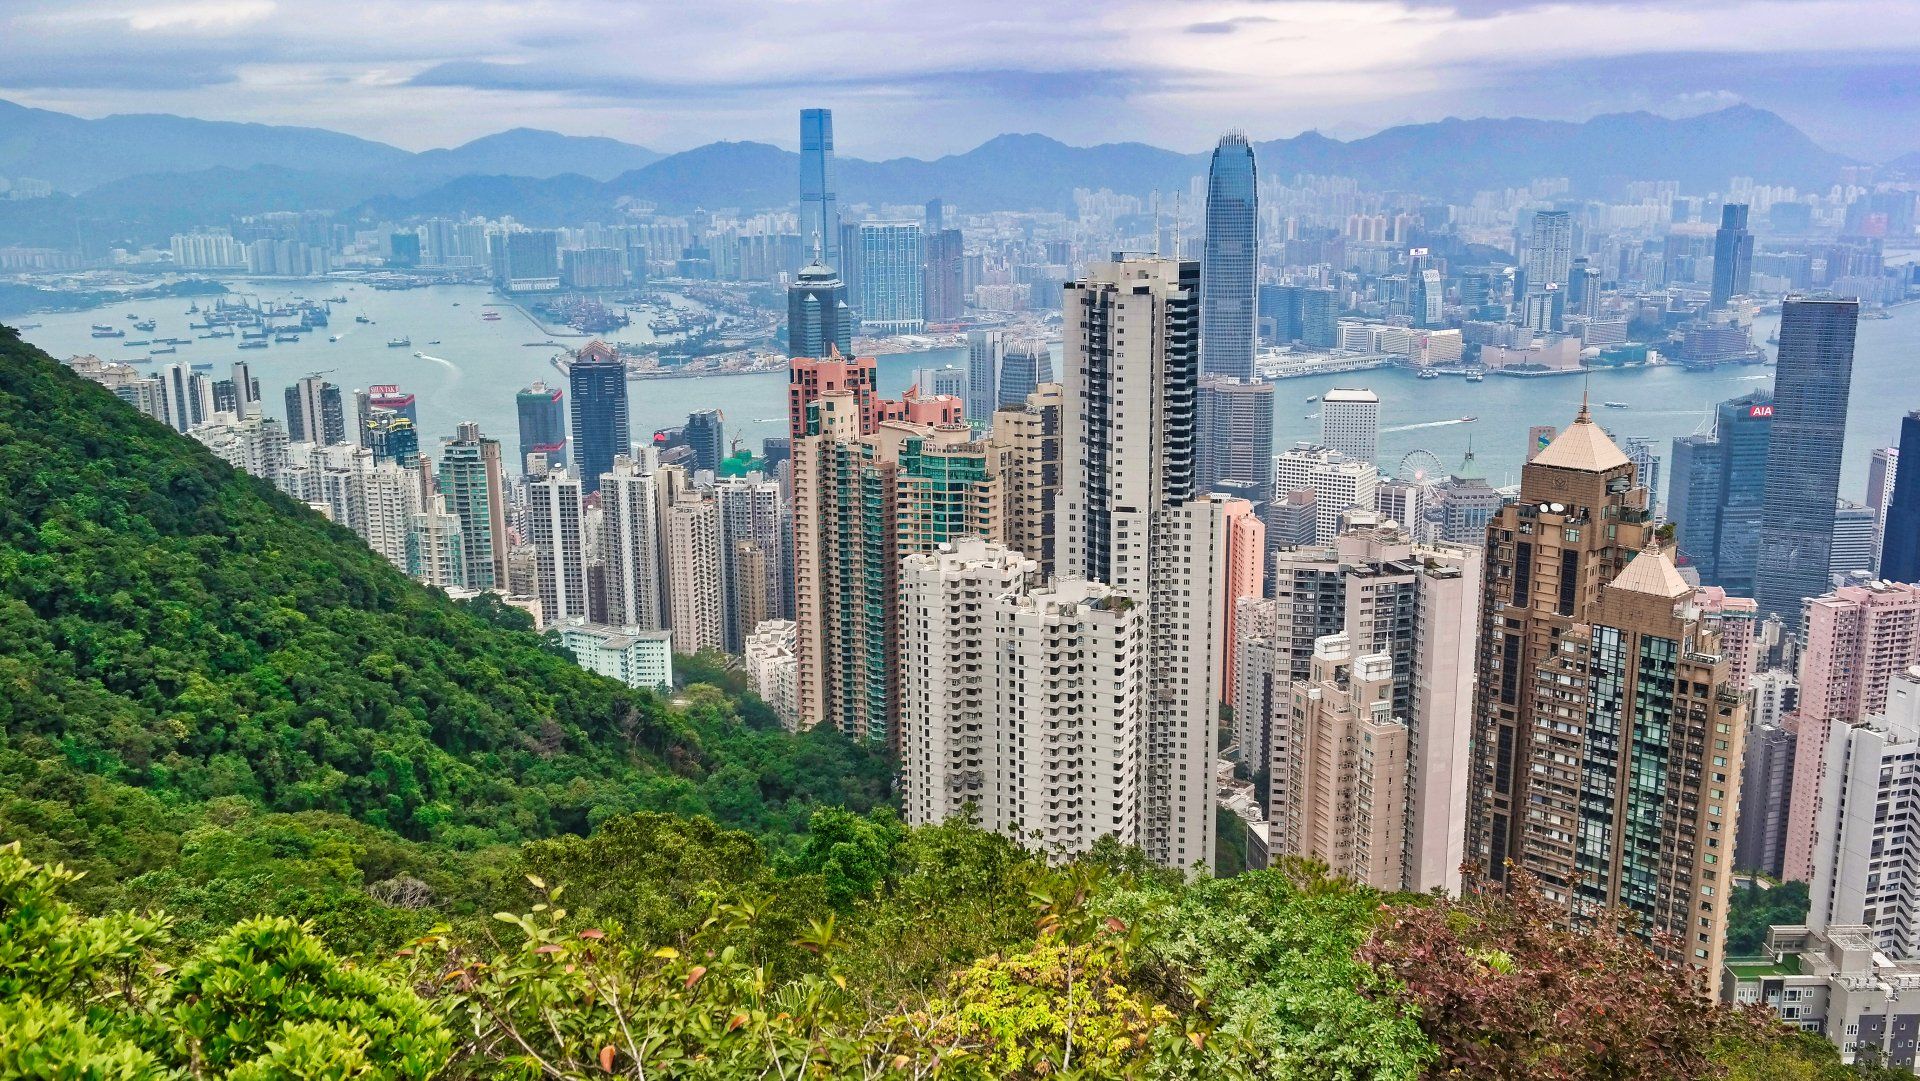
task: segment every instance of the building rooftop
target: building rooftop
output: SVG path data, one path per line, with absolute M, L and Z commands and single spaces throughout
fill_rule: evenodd
M 1667 554 L 1656 547 L 1649 547 L 1638 554 L 1611 584 L 1615 588 L 1659 597 L 1675 599 L 1692 596 L 1696 590 L 1684 578 Z
M 1596 423 L 1584 406 L 1571 425 L 1557 436 L 1528 464 L 1590 472 L 1601 472 L 1630 463 L 1626 456 Z

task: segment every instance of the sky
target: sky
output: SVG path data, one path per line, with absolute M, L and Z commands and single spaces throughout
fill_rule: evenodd
M 670 152 L 724 138 L 796 144 L 799 107 L 833 107 L 840 153 L 869 158 L 958 153 L 1004 131 L 1037 131 L 1076 144 L 1134 140 L 1195 152 L 1232 127 L 1266 140 L 1314 129 L 1342 139 L 1445 116 L 1525 116 L 1573 120 L 1636 108 L 1679 117 L 1742 102 L 1776 111 L 1831 149 L 1872 161 L 1920 150 L 1920 0 L 1077 0 L 253 0 L 0 0 L 0 99 L 92 117 L 128 112 L 168 112 L 201 118 L 326 127 L 416 150 L 451 145 L 517 125 L 612 137 Z

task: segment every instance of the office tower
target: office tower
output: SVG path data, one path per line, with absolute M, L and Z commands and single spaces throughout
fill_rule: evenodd
M 994 411 L 1005 403 L 999 400 L 1002 371 L 1008 345 L 1003 331 L 996 330 L 971 330 L 968 334 L 968 391 L 965 404 L 965 414 L 969 422 L 983 429 L 990 425 Z
M 925 226 L 925 260 L 922 289 L 924 320 L 930 324 L 948 324 L 958 321 L 964 314 L 964 242 L 961 230 L 943 228 L 930 221 Z
M 1878 576 L 1894 581 L 1908 583 L 1920 582 L 1920 412 L 1912 412 L 1902 418 L 1899 447 L 1890 497 L 1887 502 Z
M 528 484 L 528 510 L 529 539 L 535 551 L 537 593 L 541 603 L 541 626 L 546 627 L 589 616 L 585 525 L 581 481 L 564 468 L 553 468 Z
M 791 357 L 825 358 L 836 353 L 843 357 L 852 357 L 852 337 L 856 319 L 848 300 L 848 287 L 834 270 L 821 262 L 823 254 L 816 250 L 813 261 L 801 269 L 788 294 L 788 352 Z
M 615 625 L 659 629 L 667 626 L 661 603 L 663 573 L 660 549 L 661 526 L 658 521 L 654 478 L 641 462 L 623 455 L 616 457 L 612 470 L 601 478 L 600 505 L 603 514 L 600 553 L 605 566 L 608 622 Z
M 1375 509 L 1383 521 L 1397 523 L 1419 540 L 1426 519 L 1429 490 L 1426 485 L 1410 481 L 1382 479 L 1376 487 Z
M 193 371 L 189 364 L 176 363 L 165 366 L 160 375 L 166 422 L 178 432 L 187 432 L 196 425 L 211 419 L 215 413 L 212 384 L 205 376 Z
M 967 369 L 951 365 L 946 366 L 917 368 L 913 371 L 912 384 L 918 394 L 928 396 L 947 396 L 965 401 L 969 391 Z
M 340 388 L 316 375 L 303 377 L 285 391 L 289 441 L 330 445 L 345 442 L 347 434 L 345 415 L 341 398 Z
M 1059 856 L 1081 853 L 1105 836 L 1136 845 L 1144 816 L 1142 767 L 1147 693 L 1145 619 L 1139 607 L 1110 586 L 1073 579 L 1046 583 L 1033 559 L 972 536 L 905 558 L 901 572 L 901 731 L 903 808 L 909 825 L 926 825 L 972 814 L 982 827 Z
M 1245 760 L 1269 771 L 1270 852 L 1316 856 L 1346 868 L 1358 837 L 1346 831 L 1363 804 L 1377 796 L 1406 821 L 1398 846 L 1346 871 L 1388 889 L 1458 888 L 1467 779 L 1466 758 L 1471 715 L 1472 655 L 1481 557 L 1473 549 L 1425 546 L 1368 511 L 1347 515 L 1348 528 L 1332 544 L 1275 553 L 1270 601 L 1243 602 L 1237 629 L 1234 716 Z M 1307 701 L 1346 682 L 1357 658 L 1377 655 L 1385 664 L 1361 666 L 1384 681 L 1386 713 L 1377 723 L 1399 728 L 1394 777 L 1379 777 L 1373 795 L 1362 801 L 1356 786 L 1368 769 L 1347 705 L 1315 717 Z M 1327 687 L 1314 686 L 1316 645 L 1338 639 L 1348 657 Z M 1312 821 L 1328 809 L 1345 824 Z M 1336 729 L 1355 739 L 1354 743 L 1327 739 Z M 1348 704 L 1365 715 L 1364 696 Z M 1332 723 L 1309 733 L 1308 724 Z
M 714 502 L 691 492 L 683 495 L 667 509 L 666 523 L 669 606 L 674 651 L 691 655 L 703 650 L 726 651 L 726 608 L 722 593 L 722 554 L 718 508 Z
M 786 506 L 779 483 L 755 474 L 723 480 L 712 490 L 718 516 L 719 542 L 722 558 L 723 636 L 727 653 L 738 653 L 756 625 L 777 615 L 784 607 L 784 583 L 781 576 L 787 539 Z
M 1008 348 L 1001 363 L 996 400 L 992 404 L 993 409 L 1021 406 L 1040 385 L 1054 381 L 1051 354 L 1046 343 L 1038 339 L 1026 339 L 1012 343 Z
M 789 731 L 795 730 L 797 723 L 797 657 L 795 653 L 796 625 L 792 620 L 768 620 L 758 625 L 747 638 L 742 655 L 743 666 L 753 682 L 757 694 L 774 712 Z
M 1197 399 L 1198 412 L 1196 464 L 1196 488 L 1207 492 L 1221 491 L 1261 504 L 1274 497 L 1273 438 L 1274 385 L 1268 382 L 1209 375 L 1201 377 Z
M 895 221 L 891 222 L 862 222 L 859 227 L 859 312 L 862 326 L 882 334 L 920 333 L 924 328 L 922 283 L 923 237 L 919 222 Z
M 1090 266 L 1086 278 L 1066 284 L 1064 295 L 1062 446 L 1064 462 L 1056 564 L 1062 576 L 1105 582 L 1147 607 L 1149 705 L 1146 722 L 1146 775 L 1141 844 L 1149 858 L 1166 867 L 1210 866 L 1213 854 L 1211 776 L 1218 657 L 1221 653 L 1229 524 L 1221 500 L 1194 498 L 1194 449 L 1198 376 L 1198 264 L 1135 256 Z
M 1207 186 L 1206 231 L 1201 270 L 1201 374 L 1247 380 L 1254 378 L 1258 219 L 1257 173 L 1253 149 L 1243 133 L 1232 132 L 1222 137 L 1212 155 Z
M 1680 560 L 1695 567 L 1703 584 L 1717 585 L 1738 596 L 1752 596 L 1764 506 L 1766 478 L 1774 405 L 1766 392 L 1756 392 L 1718 404 L 1712 433 L 1675 438 L 1667 518 L 1675 524 Z
M 1375 392 L 1365 389 L 1333 388 L 1323 396 L 1320 411 L 1322 445 L 1357 461 L 1372 462 L 1377 459 L 1379 424 L 1379 397 Z
M 1592 266 L 1585 255 L 1574 257 L 1570 267 L 1569 281 L 1564 303 L 1564 315 L 1580 317 L 1592 321 L 1600 316 L 1600 285 L 1601 273 L 1598 267 Z
M 1794 296 L 1783 303 L 1774 387 L 1775 401 L 1754 592 L 1763 613 L 1776 614 L 1792 624 L 1804 599 L 1827 592 L 1831 544 L 1859 308 L 1858 300 Z
M 844 269 L 840 247 L 841 228 L 837 207 L 837 191 L 833 141 L 832 114 L 829 109 L 803 109 L 800 115 L 801 174 L 800 179 L 801 233 L 803 242 L 814 248 L 818 254 L 818 260 L 831 268 Z M 815 356 L 820 354 L 810 351 L 793 355 Z M 846 347 L 843 352 L 850 355 L 852 350 Z
M 1003 515 L 1005 544 L 1038 563 L 1042 577 L 1051 579 L 1054 574 L 1058 503 L 1062 486 L 1061 431 L 1062 389 L 1060 383 L 1048 382 L 1038 386 L 1020 405 L 1004 406 L 993 414 L 988 443 L 999 473 L 999 493 L 1006 503 Z
M 535 453 L 542 454 L 549 465 L 566 466 L 566 417 L 562 388 L 549 386 L 540 380 L 516 394 L 519 434 L 519 457 L 513 468 L 518 475 L 528 475 L 528 456 Z
M 1724 935 L 1744 720 L 1742 698 L 1730 685 L 1717 622 L 1702 617 L 1693 602 L 1694 591 L 1654 539 L 1651 516 L 1629 461 L 1585 411 L 1523 470 L 1520 500 L 1502 509 L 1489 525 L 1478 662 L 1467 851 L 1498 882 L 1514 869 L 1533 875 L 1545 895 L 1575 912 L 1615 905 L 1640 917 L 1642 933 L 1676 935 L 1670 958 L 1716 972 Z
M 1748 205 L 1728 203 L 1723 206 L 1721 223 L 1715 234 L 1713 253 L 1713 274 L 1708 311 L 1726 310 L 1732 297 L 1749 293 L 1754 242 L 1754 237 L 1748 229 Z
M 1872 508 L 1842 498 L 1836 505 L 1829 560 L 1829 574 L 1833 584 L 1843 584 L 1853 577 L 1872 577 L 1875 524 Z
M 1812 881 L 1814 852 L 1826 841 L 1814 832 L 1828 802 L 1819 777 L 1833 723 L 1853 724 L 1886 709 L 1889 686 L 1894 676 L 1920 661 L 1920 586 L 1879 581 L 1868 584 L 1842 586 L 1806 602 L 1805 645 L 1800 657 L 1797 708 L 1783 724 L 1796 734 L 1793 789 L 1782 875 L 1789 880 Z
M 405 568 L 408 575 L 424 584 L 446 589 L 464 587 L 468 578 L 464 562 L 466 549 L 459 516 L 449 511 L 442 496 L 435 494 L 430 507 L 414 514 L 411 519 L 407 540 Z
M 1528 293 L 1544 293 L 1550 285 L 1563 292 L 1569 284 L 1572 253 L 1572 227 L 1570 214 L 1566 211 L 1540 211 L 1533 214 L 1529 243 L 1523 263 Z
M 626 368 L 615 350 L 597 339 L 575 353 L 568 367 L 573 455 L 585 494 L 597 491 L 600 477 L 612 469 L 614 458 L 631 452 Z
M 1377 506 L 1378 470 L 1372 462 L 1350 459 L 1340 451 L 1303 442 L 1275 457 L 1275 490 L 1281 492 L 1311 491 L 1314 495 L 1315 519 L 1314 539 L 1320 543 L 1332 543 L 1341 530 L 1342 516 L 1351 509 L 1372 510 Z
M 691 468 L 694 472 L 705 471 L 718 474 L 722 459 L 728 454 L 723 413 L 717 409 L 708 409 L 689 413 L 684 431 L 687 443 L 693 452 Z
M 502 589 L 507 587 L 507 561 L 506 488 L 498 441 L 482 435 L 476 422 L 462 422 L 457 428 L 455 438 L 443 444 L 439 470 L 439 491 L 444 498 L 446 510 L 457 518 L 463 550 L 461 565 L 466 579 L 459 584 L 472 589 Z
M 1265 507 L 1264 518 L 1269 556 L 1278 549 L 1313 544 L 1317 535 L 1318 511 L 1315 493 L 1309 488 L 1277 491 L 1275 499 Z
M 1836 926 L 1864 925 L 1871 937 L 1872 948 L 1896 960 L 1920 958 L 1920 878 L 1912 873 L 1911 862 L 1920 838 L 1920 822 L 1910 809 L 1920 804 L 1920 669 L 1903 669 L 1890 683 L 1884 706 L 1857 720 L 1830 719 L 1822 757 L 1817 766 L 1820 790 L 1825 794 L 1814 829 L 1817 842 L 1812 861 L 1811 906 L 1804 924 L 1817 932 Z

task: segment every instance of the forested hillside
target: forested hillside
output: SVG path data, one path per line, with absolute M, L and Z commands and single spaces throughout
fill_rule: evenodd
M 1569 932 L 1530 893 L 1470 890 L 1460 901 L 1379 894 L 1299 860 L 1227 879 L 1187 881 L 1110 842 L 1065 864 L 964 823 L 907 830 L 885 804 L 887 765 L 828 733 L 788 737 L 730 675 L 701 658 L 683 666 L 696 682 L 670 702 L 584 674 L 499 605 L 463 606 L 405 580 L 352 537 L 0 333 L 0 1077 L 309 1079 L 460 1078 L 1277 1079 L 1859 1079 L 1825 1042 L 1711 1003 L 1691 970 L 1666 964 L 1618 921 Z

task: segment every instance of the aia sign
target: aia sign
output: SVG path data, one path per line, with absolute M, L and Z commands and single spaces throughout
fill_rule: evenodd
M 1771 404 L 1763 404 L 1750 406 L 1749 418 L 1773 418 L 1775 406 Z

